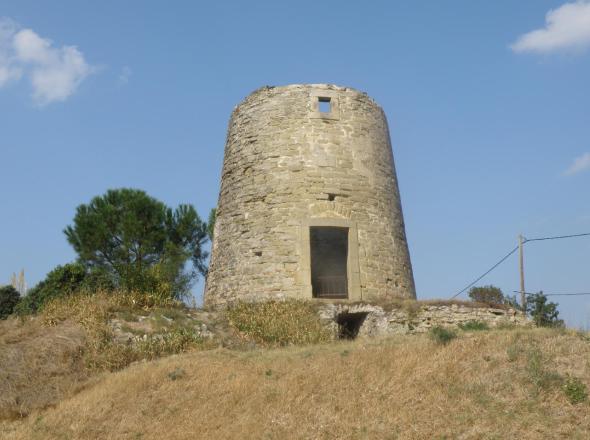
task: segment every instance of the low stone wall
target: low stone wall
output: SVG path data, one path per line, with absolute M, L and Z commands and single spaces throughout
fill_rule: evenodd
M 477 307 L 472 305 L 454 304 L 431 305 L 427 304 L 414 304 L 406 308 L 402 307 L 386 310 L 379 306 L 368 304 L 353 304 L 337 303 L 323 305 L 319 311 L 321 319 L 334 330 L 335 335 L 354 337 L 376 337 L 397 334 L 423 333 L 435 326 L 439 326 L 451 328 L 458 328 L 460 324 L 472 321 L 484 322 L 491 328 L 504 325 L 527 326 L 533 325 L 522 313 L 511 308 Z M 342 331 L 350 333 L 342 335 Z

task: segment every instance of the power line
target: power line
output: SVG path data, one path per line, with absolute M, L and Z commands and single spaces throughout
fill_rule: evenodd
M 586 236 L 590 236 L 590 233 L 582 233 L 580 234 L 576 234 L 559 236 L 545 237 L 529 239 L 525 238 L 524 243 L 529 242 L 535 241 L 554 240 L 559 239 L 570 238 Z
M 548 293 L 542 292 L 546 296 L 577 296 L 590 295 L 590 292 L 570 293 Z M 525 292 L 526 295 L 532 295 L 536 293 L 529 292 Z M 520 291 L 513 291 L 513 293 L 520 293 Z
M 518 250 L 518 246 L 517 246 L 507 254 L 495 264 L 487 271 L 475 280 L 460 291 L 451 297 L 451 299 L 453 299 L 471 287 L 501 264 L 503 262 L 515 252 Z
M 518 250 L 519 246 L 517 246 L 507 254 L 494 265 L 487 271 L 471 283 L 450 298 L 453 299 L 461 294 L 474 285 L 497 267 L 502 263 L 515 252 Z M 530 239 L 525 239 L 522 244 L 529 242 L 561 239 L 588 236 L 590 236 L 590 233 L 582 233 L 580 234 L 575 234 L 558 236 L 542 237 Z M 578 294 L 551 294 L 551 296 L 562 295 L 590 295 L 590 293 L 582 293 Z

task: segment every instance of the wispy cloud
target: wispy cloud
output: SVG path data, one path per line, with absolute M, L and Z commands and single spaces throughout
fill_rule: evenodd
M 590 152 L 587 152 L 582 155 L 574 159 L 573 163 L 570 166 L 563 174 L 570 176 L 590 169 Z
M 22 74 L 22 69 L 15 65 L 11 41 L 13 36 L 16 32 L 16 24 L 10 20 L 0 18 L 0 88 L 12 81 L 20 78 Z
M 126 66 L 124 66 L 121 71 L 119 75 L 118 80 L 119 85 L 124 85 L 128 83 L 130 78 L 132 74 L 132 71 L 130 67 Z
M 37 105 L 43 106 L 52 102 L 64 101 L 76 91 L 83 80 L 95 70 L 87 63 L 82 53 L 74 46 L 68 46 L 56 47 L 51 40 L 42 37 L 30 29 L 22 29 L 10 19 L 0 18 L 0 88 L 12 82 L 20 79 L 24 76 L 29 80 L 32 87 L 32 98 Z
M 510 46 L 513 51 L 518 53 L 525 52 L 548 53 L 563 50 L 579 50 L 590 47 L 590 1 L 586 0 L 580 0 L 572 3 L 567 3 L 554 10 L 550 10 L 546 15 L 546 23 L 544 28 L 531 31 L 521 36 Z

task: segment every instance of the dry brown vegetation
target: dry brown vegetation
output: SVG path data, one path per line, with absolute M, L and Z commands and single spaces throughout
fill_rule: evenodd
M 88 377 L 81 358 L 81 351 L 85 341 L 85 333 L 81 326 L 69 322 L 50 328 L 42 325 L 38 320 L 24 323 L 17 319 L 11 319 L 0 322 L 0 419 L 24 417 L 32 410 L 41 408 L 55 403 L 67 395 L 71 395 L 85 383 Z
M 256 344 L 267 346 L 304 345 L 327 342 L 332 338 L 332 334 L 321 322 L 317 313 L 316 308 L 312 302 L 296 300 L 287 300 L 285 301 L 267 301 L 255 303 L 241 302 L 235 303 L 227 309 L 226 314 L 229 325 L 237 331 L 237 335 L 245 342 L 251 341 Z
M 564 391 L 564 378 L 574 377 L 587 386 L 590 382 L 590 343 L 586 334 L 560 330 L 534 329 L 530 330 L 506 330 L 463 333 L 445 345 L 438 345 L 426 335 L 399 336 L 377 341 L 352 341 L 302 347 L 245 351 L 221 349 L 183 354 L 145 363 L 135 364 L 122 371 L 103 375 L 100 381 L 52 408 L 37 412 L 26 419 L 0 424 L 0 437 L 8 439 L 224 439 L 228 438 L 311 439 L 333 439 L 512 438 L 527 439 L 550 438 L 587 439 L 590 434 L 590 409 L 588 401 L 572 405 Z
M 69 321 L 77 323 L 85 329 L 86 339 L 83 356 L 87 368 L 100 371 L 104 370 L 115 371 L 125 367 L 131 363 L 140 360 L 157 358 L 163 355 L 167 355 L 199 348 L 209 348 L 208 341 L 203 340 L 191 327 L 178 327 L 166 328 L 156 335 L 148 334 L 132 343 L 122 344 L 116 340 L 114 329 L 109 325 L 109 320 L 117 316 L 122 316 L 126 313 L 133 316 L 138 313 L 148 313 L 155 310 L 171 315 L 184 306 L 172 300 L 162 300 L 148 295 L 136 294 L 106 294 L 98 293 L 91 295 L 74 295 L 56 300 L 45 305 L 40 318 L 44 324 L 50 326 Z
M 185 319 L 188 315 L 182 306 L 172 301 L 160 300 L 148 295 L 99 293 L 94 295 L 75 295 L 54 300 L 46 305 L 40 315 L 19 319 L 13 318 L 0 322 L 0 419 L 12 419 L 27 416 L 31 411 L 44 408 L 76 393 L 104 371 L 116 371 L 134 362 L 197 349 L 212 348 L 216 343 L 203 339 L 195 329 L 195 320 Z M 144 314 L 151 319 L 148 325 L 144 325 L 141 336 L 132 341 L 120 341 L 111 323 L 116 318 L 125 323 L 124 317 L 133 321 Z M 176 315 L 177 319 L 163 318 Z

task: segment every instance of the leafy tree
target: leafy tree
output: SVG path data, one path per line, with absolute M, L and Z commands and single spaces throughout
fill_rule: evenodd
M 172 296 L 181 297 L 187 292 L 191 281 L 197 277 L 198 273 L 205 274 L 207 269 L 205 263 L 208 253 L 202 249 L 207 240 L 207 224 L 201 220 L 192 205 L 181 205 L 174 210 L 140 190 L 123 188 L 107 191 L 104 195 L 93 198 L 89 204 L 82 204 L 77 208 L 73 224 L 64 230 L 68 240 L 78 254 L 80 262 L 89 268 L 100 268 L 112 275 L 119 286 L 128 290 L 141 290 L 159 288 L 165 285 Z M 185 265 L 189 259 L 196 270 L 185 272 Z
M 558 303 L 548 302 L 547 296 L 541 291 L 537 293 L 529 295 L 527 299 L 526 306 L 527 313 L 529 314 L 537 326 L 548 327 L 562 327 L 564 324 L 563 320 L 558 319 L 559 312 L 557 309 Z
M 490 304 L 504 304 L 505 298 L 500 288 L 490 285 L 486 286 L 478 287 L 473 287 L 469 290 L 468 295 L 473 301 L 485 303 Z
M 170 243 L 167 243 L 167 249 L 164 253 L 164 261 L 167 266 L 172 267 L 176 264 L 184 264 L 187 258 L 183 256 L 189 256 L 192 262 L 194 267 L 201 275 L 205 276 L 207 272 L 207 268 L 206 261 L 209 254 L 202 249 L 208 240 L 208 227 L 207 223 L 202 222 L 193 206 L 189 205 L 181 205 L 174 211 L 167 209 L 167 221 L 166 221 Z
M 30 289 L 27 295 L 23 297 L 16 310 L 20 314 L 24 314 L 35 313 L 42 309 L 43 305 L 50 300 L 54 298 L 73 294 L 82 291 L 91 292 L 95 292 L 99 290 L 113 290 L 115 286 L 114 282 L 110 274 L 99 268 L 94 268 L 88 269 L 82 264 L 77 262 L 58 266 L 47 274 L 44 280 L 40 281 L 37 285 Z
M 209 214 L 207 225 L 207 230 L 208 236 L 212 243 L 213 240 L 214 234 L 214 229 L 216 218 L 216 208 L 212 208 Z
M 88 269 L 79 289 L 87 292 L 112 291 L 116 289 L 116 283 L 113 276 L 109 272 L 102 268 L 98 267 L 93 267 Z
M 4 319 L 13 313 L 15 306 L 20 302 L 20 296 L 18 291 L 10 285 L 0 287 L 0 319 Z

